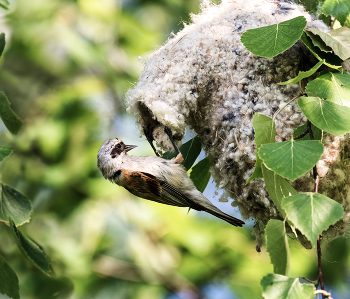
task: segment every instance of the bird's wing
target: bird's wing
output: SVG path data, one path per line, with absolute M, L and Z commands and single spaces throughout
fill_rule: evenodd
M 133 171 L 129 171 L 124 169 L 123 172 L 124 178 L 124 182 L 123 187 L 127 189 L 130 192 L 136 195 L 150 200 L 169 205 L 183 207 L 189 207 L 196 210 L 203 210 L 203 208 L 192 200 L 190 199 L 177 189 L 168 183 L 164 181 L 159 179 L 155 176 L 151 174 L 145 172 Z
M 203 210 L 203 207 L 202 207 L 185 195 L 177 189 L 171 185 L 163 181 L 160 182 L 162 189 L 162 197 L 167 199 L 177 201 L 175 202 L 181 203 L 181 206 L 185 206 L 199 211 Z

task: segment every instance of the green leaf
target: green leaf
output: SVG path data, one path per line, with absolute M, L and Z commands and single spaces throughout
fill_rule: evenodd
M 284 222 L 278 220 L 270 219 L 265 229 L 267 241 L 267 250 L 269 254 L 271 262 L 273 265 L 275 274 L 288 275 L 289 269 L 290 259 L 289 246 Z
M 14 222 L 10 218 L 10 224 L 11 230 L 14 236 L 18 246 L 23 254 L 39 269 L 43 272 L 48 275 L 51 271 L 50 266 L 50 264 L 46 256 L 40 247 L 35 243 L 23 235 L 17 228 Z
M 19 132 L 21 128 L 23 123 L 21 119 L 17 116 L 11 108 L 11 105 L 7 98 L 3 92 L 0 92 L 0 116 L 8 130 L 13 134 L 15 135 Z
M 306 34 L 311 40 L 314 46 L 318 47 L 321 51 L 326 52 L 332 52 L 333 50 L 331 47 L 327 46 L 325 42 L 322 40 L 320 36 L 315 34 L 310 31 L 306 30 L 303 31 L 306 33 Z
M 350 13 L 350 4 L 349 0 L 336 0 L 338 1 L 330 0 L 325 0 L 321 7 L 321 13 L 325 14 L 326 15 L 330 15 L 336 18 L 341 24 L 343 27 L 347 17 Z
M 271 199 L 274 203 L 279 212 L 281 213 L 282 217 L 286 217 L 286 214 L 282 207 L 282 200 L 286 197 L 297 194 L 297 191 L 283 178 L 274 172 L 268 169 L 263 165 L 262 164 L 262 169 L 265 185 Z
M 317 29 L 313 28 L 309 28 L 308 30 L 310 30 L 313 34 L 317 35 L 324 41 L 327 46 L 332 48 L 335 54 L 343 60 L 349 59 L 350 55 L 350 29 L 345 27 L 341 27 L 343 28 L 336 29 L 325 33 Z
M 279 85 L 283 85 L 294 84 L 299 82 L 305 78 L 312 76 L 325 61 L 326 60 L 321 60 L 323 61 L 320 61 L 313 67 L 308 71 L 302 72 L 304 71 L 299 71 L 298 76 L 294 78 L 284 82 L 278 83 Z
M 18 299 L 20 298 L 19 291 L 19 284 L 18 279 L 16 274 L 8 264 L 4 258 L 0 255 L 0 293 L 6 295 L 11 298 L 14 299 Z
M 5 47 L 5 35 L 6 34 L 2 33 L 0 35 L 0 57 L 1 57 Z
M 0 219 L 5 221 L 9 221 L 10 217 L 15 222 L 17 226 L 21 225 L 24 223 L 29 222 L 32 209 L 31 201 L 24 195 L 18 191 L 7 185 L 1 184 L 0 210 Z
M 262 288 L 263 297 L 266 299 L 314 299 L 314 286 L 309 284 L 301 284 L 298 278 L 290 278 L 285 276 L 274 274 L 268 274 L 262 278 L 260 284 Z
M 201 151 L 201 142 L 199 137 L 195 135 L 195 137 L 185 143 L 180 147 L 180 152 L 182 153 L 184 160 L 183 165 L 187 171 L 188 170 L 192 167 L 192 166 L 199 155 Z M 171 152 L 167 152 L 161 157 L 168 160 L 169 160 L 177 156 L 177 153 Z
M 273 25 L 254 29 L 247 30 L 241 37 L 241 41 L 247 49 L 254 54 L 260 56 L 270 58 L 274 57 L 288 49 L 295 44 L 295 43 L 300 37 L 307 23 L 305 18 L 303 16 L 299 16 L 290 20 Z
M 339 69 L 340 68 L 343 61 L 337 56 L 332 54 L 333 53 L 326 53 L 315 47 L 312 42 L 310 38 L 303 32 L 301 39 L 302 41 L 305 45 L 316 58 L 320 61 L 325 60 L 324 64 L 331 68 L 335 69 Z
M 12 154 L 13 150 L 10 146 L 0 146 L 0 162 L 1 162 L 6 158 Z
M 255 136 L 254 135 L 257 150 L 256 151 L 256 160 L 254 172 L 248 180 L 247 183 L 251 181 L 256 178 L 262 178 L 263 176 L 261 165 L 263 163 L 258 154 L 259 149 L 262 144 L 275 142 L 275 136 L 276 132 L 275 127 L 275 123 L 272 118 L 271 118 L 259 113 L 255 113 L 253 117 L 253 124 Z
M 293 181 L 298 177 L 310 170 L 319 160 L 323 152 L 323 144 L 318 140 L 295 141 L 293 139 L 289 141 L 262 145 L 259 151 L 259 155 L 266 167 L 283 177 Z
M 210 179 L 211 175 L 209 171 L 210 167 L 209 157 L 207 157 L 197 163 L 193 168 L 192 166 L 192 170 L 190 174 L 190 178 L 191 178 L 194 184 L 197 189 L 198 190 L 203 193 Z
M 308 83 L 306 90 L 307 92 L 311 92 L 315 94 L 321 98 L 325 98 L 329 101 L 339 105 L 350 107 L 350 75 L 346 73 L 345 74 L 337 73 L 333 73 L 329 72 L 329 73 L 323 75 Z
M 341 136 L 350 131 L 350 108 L 346 107 L 324 100 L 317 97 L 304 97 L 298 99 L 298 104 L 300 108 L 306 117 L 316 126 L 322 130 L 330 133 L 334 135 Z
M 176 157 L 177 155 L 177 153 L 172 151 L 168 151 L 166 152 L 162 155 L 163 160 L 164 159 L 169 160 Z M 181 148 L 180 146 L 180 150 L 181 152 Z
M 311 123 L 311 127 L 313 134 L 314 140 L 319 140 L 321 141 L 323 136 L 322 131 L 323 130 L 321 130 L 312 124 Z M 307 124 L 305 124 L 299 127 L 293 132 L 293 136 L 296 137 L 301 134 L 306 130 L 307 126 Z M 302 138 L 294 141 L 305 140 L 311 140 L 309 134 L 307 134 Z
M 10 2 L 9 4 L 8 0 L 0 0 L 0 7 L 4 8 L 4 9 L 8 10 L 9 8 Z
M 341 205 L 335 201 L 321 194 L 308 192 L 310 193 L 299 194 L 283 199 L 282 205 L 286 213 L 289 220 L 310 240 L 313 245 L 315 246 L 319 235 L 331 225 L 335 223 L 342 218 L 344 213 Z

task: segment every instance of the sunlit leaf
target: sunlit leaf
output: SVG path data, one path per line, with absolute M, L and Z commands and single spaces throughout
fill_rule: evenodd
M 5 35 L 6 34 L 2 33 L 0 35 L 0 57 L 1 57 L 5 47 Z
M 4 9 L 8 10 L 9 8 L 10 2 L 9 4 L 8 0 L 0 0 L 0 7 L 4 8 Z
M 195 186 L 200 192 L 204 192 L 205 189 L 210 179 L 211 175 L 209 171 L 210 167 L 209 157 L 207 157 L 197 163 L 193 168 L 192 166 L 192 170 L 190 174 L 190 178 L 191 178 Z
M 343 106 L 321 99 L 317 97 L 304 97 L 298 99 L 298 104 L 300 108 L 306 117 L 316 126 L 322 130 L 338 136 L 341 136 L 350 131 L 350 108 Z
M 262 164 L 262 169 L 265 185 L 271 199 L 274 203 L 279 212 L 281 213 L 282 217 L 286 216 L 285 212 L 282 207 L 282 202 L 283 198 L 293 195 L 297 195 L 297 191 L 283 178 L 274 172 L 268 169 Z
M 323 61 L 320 61 L 313 67 L 308 71 L 302 72 L 304 71 L 299 71 L 298 75 L 296 77 L 284 82 L 278 83 L 280 85 L 294 84 L 299 82 L 305 78 L 312 76 L 319 68 L 325 61 L 326 60 L 321 60 Z
M 0 219 L 5 221 L 9 221 L 9 218 L 13 219 L 17 226 L 18 226 L 26 222 L 29 222 L 32 209 L 32 206 L 30 201 L 26 196 L 9 186 L 1 184 L 0 210 Z
M 180 152 L 182 153 L 184 160 L 183 165 L 187 171 L 188 170 L 192 167 L 192 166 L 199 155 L 201 151 L 201 144 L 200 137 L 196 136 L 182 145 L 180 148 Z M 177 156 L 177 152 L 167 152 L 161 157 L 168 160 L 173 158 Z
M 284 142 L 265 144 L 262 145 L 259 151 L 259 156 L 263 161 L 264 164 L 270 169 L 283 177 L 293 181 L 298 177 L 310 170 L 319 160 L 323 152 L 323 145 L 320 141 L 316 140 L 296 141 L 292 139 L 292 140 Z
M 4 160 L 6 158 L 12 154 L 13 150 L 10 146 L 0 146 L 0 162 Z
M 311 92 L 315 94 L 321 98 L 325 98 L 329 101 L 339 105 L 350 107 L 350 74 L 332 73 L 330 72 L 324 75 L 323 75 L 308 83 L 306 90 L 307 92 Z
M 304 44 L 316 58 L 320 61 L 325 60 L 324 64 L 331 68 L 335 69 L 339 69 L 340 68 L 343 61 L 337 56 L 332 54 L 333 53 L 327 53 L 322 51 L 318 48 L 314 46 L 310 38 L 303 31 L 303 33 L 300 39 L 301 39 Z
M 273 265 L 275 274 L 288 275 L 290 259 L 289 246 L 284 223 L 283 221 L 271 219 L 268 223 L 265 230 L 266 234 L 267 244 L 267 250 L 269 254 L 271 262 Z
M 21 119 L 17 116 L 11 108 L 11 105 L 7 98 L 3 92 L 0 92 L 0 116 L 6 127 L 11 133 L 15 135 L 19 132 L 21 128 L 23 123 Z
M 311 129 L 313 133 L 314 140 L 322 140 L 322 135 L 323 137 L 322 130 L 312 124 L 311 125 Z M 307 124 L 305 124 L 299 127 L 293 132 L 293 136 L 296 137 L 301 134 L 306 130 L 307 126 Z M 311 140 L 309 134 L 304 135 L 306 136 L 294 141 L 303 140 Z
M 349 0 L 336 0 L 338 1 L 330 0 L 325 0 L 321 7 L 321 13 L 325 14 L 326 15 L 330 15 L 334 17 L 340 22 L 343 27 L 345 22 L 347 17 L 350 13 L 350 4 Z
M 313 245 L 315 246 L 319 235 L 331 225 L 337 222 L 341 217 L 342 219 L 344 213 L 341 205 L 335 201 L 321 194 L 308 192 L 310 193 L 299 194 L 283 199 L 282 205 L 287 215 L 288 219 L 292 221 L 295 226 L 310 240 Z
M 14 222 L 10 218 L 10 222 L 11 230 L 14 236 L 18 246 L 24 255 L 39 269 L 43 272 L 48 275 L 51 271 L 50 264 L 46 256 L 40 247 L 35 243 L 23 235 L 17 228 Z
M 254 54 L 260 56 L 264 57 L 271 58 L 285 51 L 295 44 L 295 43 L 300 37 L 307 23 L 305 18 L 303 16 L 299 16 L 290 20 L 273 25 L 254 29 L 247 30 L 241 37 L 241 41 L 247 49 Z
M 309 28 L 308 31 L 309 30 L 314 34 L 318 35 L 324 41 L 326 45 L 332 48 L 335 54 L 341 58 L 343 60 L 347 60 L 350 56 L 350 28 L 342 27 L 343 28 L 336 29 L 325 33 L 317 29 L 313 28 Z
M 14 299 L 18 299 L 20 298 L 19 291 L 19 284 L 18 279 L 16 274 L 8 264 L 4 258 L 0 255 L 0 293 L 6 295 L 10 298 Z
M 256 155 L 256 159 L 255 168 L 253 173 L 246 183 L 248 183 L 254 179 L 263 177 L 261 166 L 262 161 L 258 154 L 259 149 L 262 144 L 275 142 L 275 123 L 272 118 L 266 116 L 259 113 L 255 113 L 253 117 L 254 137 L 256 145 L 257 150 Z
M 262 288 L 262 294 L 265 299 L 314 299 L 314 286 L 309 284 L 301 284 L 298 278 L 290 278 L 285 276 L 274 274 L 268 274 L 262 278 L 260 284 Z

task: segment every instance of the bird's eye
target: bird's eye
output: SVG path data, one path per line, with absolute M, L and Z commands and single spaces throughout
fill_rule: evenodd
M 121 148 L 121 145 L 119 144 L 116 146 L 119 148 Z

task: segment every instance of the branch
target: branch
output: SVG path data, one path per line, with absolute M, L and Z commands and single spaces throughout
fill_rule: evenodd
M 322 263 L 321 259 L 322 255 L 321 248 L 321 241 L 322 235 L 319 235 L 317 242 L 317 246 L 318 266 L 318 274 L 319 272 L 318 279 L 317 279 L 321 286 L 321 290 L 325 291 L 324 290 L 324 284 L 322 270 Z M 315 181 L 315 193 L 319 192 L 318 191 L 319 176 L 318 176 L 316 164 L 313 168 L 313 173 Z M 314 138 L 311 126 L 311 123 L 308 119 L 307 121 L 307 129 L 311 140 L 314 140 Z M 322 299 L 325 299 L 326 297 L 324 293 L 322 293 Z
M 321 260 L 321 255 L 322 257 L 321 249 L 320 240 L 322 236 L 321 234 L 318 238 L 317 242 L 317 246 L 318 264 L 318 274 L 319 272 L 318 280 L 321 286 L 321 290 L 325 291 L 324 284 L 322 271 Z M 326 298 L 325 294 L 322 293 L 322 299 L 324 299 Z
M 300 139 L 307 135 L 309 132 L 308 128 L 306 128 L 305 131 L 293 139 L 295 140 Z

